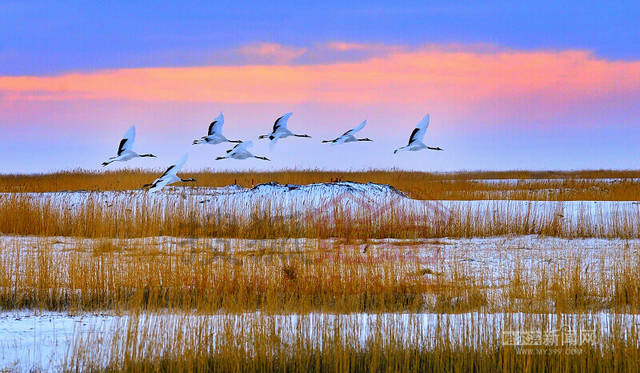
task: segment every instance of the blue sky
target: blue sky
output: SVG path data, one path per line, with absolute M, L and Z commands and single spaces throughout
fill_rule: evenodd
M 257 2 L 213 1 L 173 2 L 106 1 L 102 2 L 19 1 L 6 0 L 0 4 L 0 75 L 37 75 L 107 68 L 210 65 L 235 63 L 225 52 L 249 43 L 266 42 L 302 47 L 333 41 L 343 41 L 415 46 L 427 44 L 477 44 L 516 49 L 578 49 L 592 51 L 602 58 L 631 60 L 640 58 L 638 43 L 640 39 L 640 1 L 583 1 L 561 2 L 556 1 L 424 2 L 357 2 L 325 1 L 311 4 L 305 1 Z
M 161 154 L 158 159 L 140 159 L 110 167 L 164 167 L 187 152 L 191 153 L 186 168 L 236 169 L 240 168 L 275 169 L 286 167 L 351 169 L 395 167 L 431 171 L 529 169 L 638 168 L 637 146 L 640 136 L 640 2 L 546 1 L 436 2 L 270 2 L 130 2 L 8 1 L 0 2 L 0 159 L 4 172 L 26 173 L 79 168 L 101 170 L 100 163 L 114 153 L 121 136 L 131 124 L 137 126 L 136 150 Z M 269 156 L 274 162 L 212 162 L 227 149 L 223 146 L 191 146 L 219 111 L 225 112 L 227 136 L 255 140 L 255 153 Z M 279 142 L 276 154 L 268 154 L 267 146 L 254 138 L 268 130 L 276 117 L 293 110 L 290 127 L 315 135 L 312 143 L 290 138 Z M 433 119 L 425 143 L 445 148 L 445 152 L 420 152 L 391 157 L 392 150 L 405 144 L 412 127 L 428 112 Z M 361 135 L 374 138 L 374 143 L 328 148 L 318 142 L 338 135 L 366 119 L 369 123 Z

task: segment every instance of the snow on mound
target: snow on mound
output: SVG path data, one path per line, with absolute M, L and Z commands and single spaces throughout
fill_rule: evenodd
M 407 198 L 405 194 L 393 187 L 385 184 L 366 183 L 348 182 L 320 183 L 305 185 L 292 185 L 288 184 L 282 185 L 275 182 L 260 184 L 250 190 L 250 192 L 257 194 L 290 193 L 294 196 L 302 194 L 325 195 L 335 195 L 347 193 L 367 198 L 379 198 L 392 196 L 395 197 L 403 197 Z
M 284 202 L 291 203 L 300 201 L 313 204 L 321 203 L 332 200 L 348 200 L 364 202 L 380 202 L 392 199 L 402 199 L 409 198 L 401 192 L 391 186 L 379 184 L 369 183 L 365 184 L 352 182 L 323 183 L 304 185 L 295 185 L 287 184 L 283 185 L 275 182 L 260 184 L 251 189 L 244 190 L 241 197 L 256 200 L 278 200 Z
M 306 185 L 282 184 L 275 182 L 260 184 L 252 188 L 243 188 L 237 185 L 232 185 L 216 188 L 195 188 L 191 189 L 193 195 L 201 195 L 214 196 L 236 194 L 241 195 L 245 198 L 294 199 L 312 199 L 333 198 L 343 195 L 350 195 L 354 197 L 376 200 L 382 198 L 408 198 L 404 193 L 389 185 L 384 184 L 348 182 L 320 183 Z M 165 193 L 172 193 L 168 191 Z
M 243 188 L 237 185 L 215 188 L 197 187 L 193 188 L 177 187 L 166 187 L 159 193 L 150 194 L 143 190 L 92 192 L 85 191 L 46 193 L 3 194 L 9 198 L 19 196 L 61 211 L 79 211 L 85 207 L 101 205 L 113 210 L 128 211 L 134 214 L 143 210 L 168 211 L 182 208 L 186 211 L 227 217 L 249 218 L 264 213 L 272 216 L 293 217 L 310 217 L 338 212 L 379 215 L 392 208 L 401 205 L 410 205 L 410 209 L 415 209 L 414 203 L 423 205 L 422 201 L 414 201 L 392 186 L 383 184 L 347 182 L 323 183 L 304 185 L 281 184 L 273 182 L 258 185 L 253 188 Z

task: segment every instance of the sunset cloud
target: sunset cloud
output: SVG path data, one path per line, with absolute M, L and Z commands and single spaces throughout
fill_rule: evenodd
M 260 64 L 269 63 L 282 64 L 286 64 L 302 56 L 307 50 L 306 48 L 299 48 L 286 46 L 275 43 L 257 43 L 240 47 L 238 50 L 239 54 L 248 60 Z
M 490 104 L 511 110 L 523 110 L 536 105 L 536 110 L 565 110 L 574 106 L 599 105 L 607 102 L 636 103 L 640 102 L 640 61 L 608 61 L 585 51 L 494 51 L 463 50 L 459 48 L 427 47 L 410 51 L 396 51 L 384 56 L 353 62 L 290 65 L 286 62 L 304 53 L 304 49 L 289 48 L 270 44 L 246 46 L 245 53 L 266 57 L 279 55 L 283 62 L 272 65 L 264 65 L 123 69 L 40 77 L 0 77 L 0 100 L 93 100 L 97 99 L 120 100 L 238 103 L 273 103 L 296 104 L 310 103 L 349 104 L 409 104 L 463 108 Z M 336 44 L 336 48 L 361 48 L 346 44 Z
M 344 42 L 338 41 L 336 42 L 330 42 L 323 45 L 327 49 L 342 52 L 349 52 L 356 51 L 361 52 L 365 51 L 382 52 L 388 53 L 389 52 L 398 52 L 404 49 L 400 46 L 394 46 L 376 43 L 366 43 Z

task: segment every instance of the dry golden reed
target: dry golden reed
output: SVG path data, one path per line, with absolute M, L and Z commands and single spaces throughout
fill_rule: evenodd
M 439 257 L 439 251 L 425 253 L 421 247 L 371 249 L 367 243 L 341 244 L 332 240 L 273 241 L 268 245 L 240 251 L 222 247 L 212 247 L 204 241 L 198 240 L 177 243 L 160 238 L 143 242 L 126 240 L 78 240 L 72 243 L 56 243 L 48 239 L 32 238 L 27 241 L 19 239 L 0 245 L 0 307 L 4 309 L 33 309 L 90 311 L 113 309 L 122 310 L 193 309 L 205 311 L 245 312 L 249 311 L 276 312 L 436 312 L 440 313 L 487 312 L 578 313 L 604 311 L 627 313 L 640 313 L 640 250 L 632 247 L 610 259 L 597 270 L 584 264 L 580 255 L 554 260 L 542 260 L 525 267 L 520 257 L 513 267 L 504 268 L 506 279 L 496 283 L 493 273 L 477 272 L 457 258 L 450 258 L 446 265 Z
M 446 173 L 432 173 L 396 170 L 341 171 L 311 170 L 294 170 L 222 172 L 209 170 L 184 173 L 198 180 L 197 185 L 203 187 L 218 187 L 235 184 L 247 187 L 269 182 L 303 185 L 341 180 L 366 183 L 370 182 L 391 185 L 415 199 L 440 200 L 513 199 L 524 200 L 573 200 L 640 201 L 639 171 L 631 170 L 535 171 L 466 171 Z M 84 190 L 88 191 L 129 190 L 138 189 L 157 178 L 164 170 L 123 169 L 123 170 L 102 172 L 85 170 L 64 171 L 46 174 L 17 175 L 0 175 L 0 193 L 25 192 L 51 192 Z
M 145 372 L 150 371 L 227 371 L 232 372 L 265 371 L 338 372 L 352 371 L 451 372 L 550 372 L 592 372 L 634 372 L 640 368 L 639 325 L 629 325 L 626 317 L 612 316 L 609 324 L 596 318 L 566 316 L 551 320 L 535 315 L 523 316 L 505 314 L 492 317 L 449 317 L 429 318 L 439 323 L 432 326 L 420 315 L 379 314 L 367 317 L 339 316 L 320 314 L 291 317 L 259 314 L 225 315 L 195 315 L 187 313 L 174 313 L 170 315 L 144 313 L 131 315 L 108 328 L 82 334 L 76 340 L 64 364 L 68 370 Z M 535 331 L 560 329 L 564 326 L 579 330 L 593 330 L 597 338 L 594 344 L 516 347 L 502 344 L 501 331 Z M 408 322 L 397 322 L 402 317 Z
M 396 262 L 393 256 L 377 256 L 346 252 L 335 252 L 325 247 L 310 247 L 305 255 L 273 252 L 262 250 L 234 255 L 213 250 L 209 247 L 197 246 L 160 251 L 156 245 L 134 246 L 103 240 L 81 242 L 62 251 L 49 242 L 36 240 L 32 248 L 26 251 L 19 242 L 2 247 L 3 255 L 0 264 L 0 307 L 6 309 L 22 308 L 60 310 L 141 309 L 178 308 L 209 310 L 224 309 L 237 312 L 250 310 L 302 312 L 317 310 L 395 311 L 422 309 L 425 303 L 422 295 L 430 293 L 435 284 L 419 275 L 419 263 Z
M 57 193 L 36 195 L 20 193 L 0 195 L 0 234 L 49 236 L 104 237 L 127 238 L 160 236 L 197 237 L 275 238 L 290 237 L 363 239 L 370 238 L 395 238 L 484 237 L 502 235 L 538 235 L 577 238 L 582 237 L 633 238 L 640 236 L 640 209 L 637 205 L 603 202 L 599 205 L 587 202 L 549 202 L 541 204 L 518 201 L 489 201 L 479 204 L 462 201 L 426 201 L 417 206 L 404 200 L 390 206 L 383 201 L 379 206 L 361 205 L 350 207 L 340 201 L 318 212 L 304 213 L 299 208 L 261 198 L 237 202 L 207 202 L 206 197 L 186 192 L 152 196 L 139 191 L 116 192 L 117 197 L 110 199 L 99 193 L 85 193 L 79 194 Z M 304 206 L 307 200 L 296 200 L 297 206 Z

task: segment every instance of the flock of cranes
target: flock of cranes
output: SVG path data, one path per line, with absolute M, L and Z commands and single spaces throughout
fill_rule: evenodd
M 227 142 L 236 144 L 233 148 L 226 151 L 227 155 L 222 157 L 217 157 L 216 160 L 229 159 L 242 160 L 252 158 L 269 161 L 266 157 L 253 155 L 248 149 L 253 146 L 253 141 L 229 140 L 222 133 L 222 127 L 224 123 L 224 117 L 221 111 L 209 126 L 207 135 L 193 141 L 193 145 L 202 144 L 209 144 L 214 145 Z M 102 163 L 102 167 L 116 161 L 123 162 L 139 157 L 157 157 L 151 153 L 139 154 L 132 150 L 136 135 L 135 126 L 131 126 L 125 134 L 119 145 L 117 155 Z M 177 173 L 186 162 L 189 155 L 185 154 L 165 171 L 163 175 L 150 184 L 146 184 L 142 187 L 150 187 L 149 192 L 153 193 L 159 191 L 166 185 L 178 182 L 196 182 L 194 178 L 184 179 L 178 178 Z M 407 145 L 394 150 L 394 154 L 401 151 L 417 151 L 425 149 L 437 151 L 442 151 L 441 147 L 430 147 L 422 143 L 430 120 L 428 113 L 418 124 L 411 134 Z M 269 147 L 273 151 L 277 140 L 288 137 L 295 137 L 312 138 L 306 134 L 296 134 L 287 129 L 287 122 L 293 113 L 291 112 L 279 117 L 275 122 L 272 130 L 269 134 L 261 135 L 257 139 L 270 139 Z M 355 134 L 364 128 L 366 124 L 366 120 L 359 125 L 351 129 L 335 139 L 322 141 L 322 143 L 331 143 L 332 146 L 352 142 L 372 142 L 370 138 L 356 138 Z

